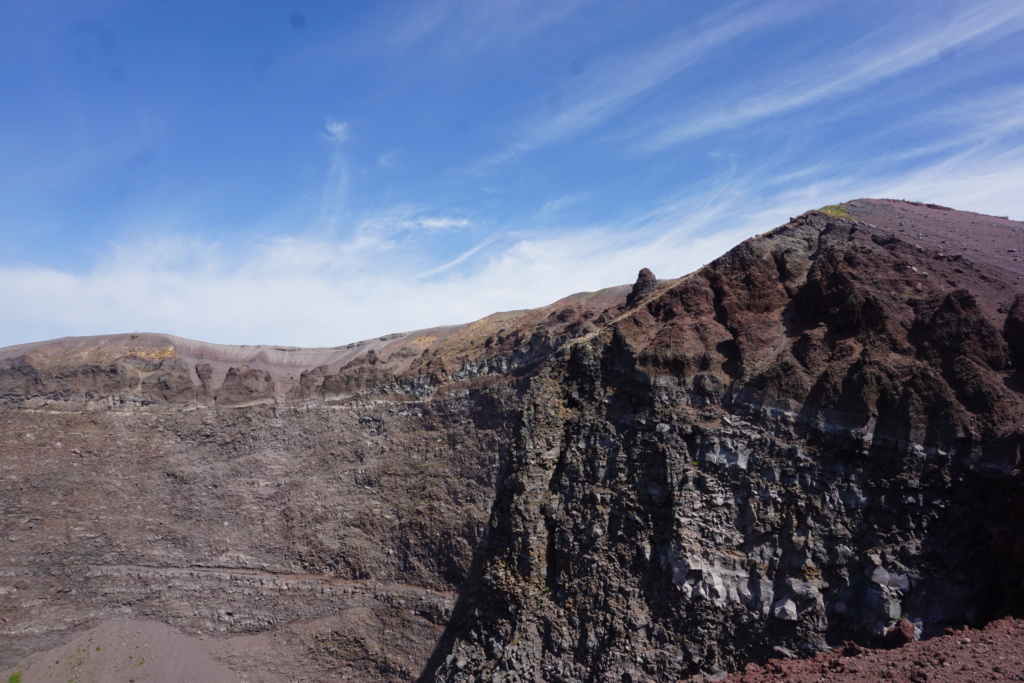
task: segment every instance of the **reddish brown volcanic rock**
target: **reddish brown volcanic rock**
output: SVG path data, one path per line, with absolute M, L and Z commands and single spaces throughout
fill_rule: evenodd
M 916 629 L 913 623 L 902 617 L 890 628 L 885 632 L 884 641 L 886 647 L 893 648 L 898 648 L 903 646 L 916 640 Z
M 840 683 L 874 683 L 878 681 L 927 681 L 937 683 L 980 683 L 992 681 L 1021 681 L 1024 670 L 1024 621 L 1016 619 L 1002 619 L 991 623 L 982 631 L 967 629 L 925 642 L 911 643 L 897 650 L 866 650 L 851 645 L 804 660 L 775 660 L 765 665 L 748 664 L 744 671 L 724 678 L 722 683 L 774 683 L 781 680 L 790 683 L 817 683 L 824 680 Z
M 1024 563 L 1020 469 L 1024 437 L 1024 225 L 1004 219 L 891 200 L 857 200 L 826 212 L 811 212 L 745 243 L 688 277 L 663 281 L 642 270 L 636 285 L 566 298 L 542 309 L 496 314 L 467 325 L 403 333 L 337 348 L 229 347 L 152 334 L 63 339 L 0 349 L 0 674 L 126 619 L 145 621 L 140 637 L 174 628 L 182 651 L 204 653 L 245 680 L 676 680 L 701 672 L 714 675 L 787 652 L 802 656 L 850 641 L 881 646 L 885 630 L 906 615 L 929 637 L 1021 610 Z M 998 637 L 1019 638 L 1017 622 L 1006 622 Z M 119 670 L 93 657 L 96 672 Z

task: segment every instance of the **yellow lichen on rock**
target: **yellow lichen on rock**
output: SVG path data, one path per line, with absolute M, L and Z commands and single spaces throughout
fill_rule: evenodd
M 419 337 L 418 337 L 410 342 L 411 344 L 425 347 L 431 345 L 437 341 L 437 335 L 424 335 Z
M 149 361 L 158 361 L 175 358 L 176 354 L 174 347 L 170 345 L 168 346 L 150 350 L 146 350 L 134 348 L 127 351 L 124 357 L 136 358 Z

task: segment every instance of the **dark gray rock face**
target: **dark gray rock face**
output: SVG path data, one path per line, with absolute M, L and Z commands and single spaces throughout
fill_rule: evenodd
M 616 375 L 609 383 L 599 368 L 610 361 L 580 350 L 577 383 L 536 380 L 494 514 L 483 590 L 466 599 L 486 616 L 474 619 L 439 677 L 444 680 L 484 680 L 502 671 L 502 680 L 590 680 L 628 676 L 633 680 L 673 680 L 696 671 L 735 667 L 751 659 L 772 656 L 779 646 L 804 654 L 850 639 L 876 645 L 885 627 L 903 615 L 920 622 L 927 636 L 939 635 L 946 626 L 983 621 L 1000 612 L 1001 598 L 994 589 L 1002 568 L 990 546 L 992 526 L 1001 522 L 1014 482 L 955 455 L 915 447 L 864 447 L 849 434 L 809 433 L 795 414 L 727 413 L 717 406 L 683 411 L 677 407 L 702 401 L 684 387 L 653 389 Z
M 652 294 L 657 289 L 657 280 L 652 271 L 647 268 L 644 268 L 639 271 L 638 277 L 627 297 L 626 304 L 627 307 L 633 307 L 641 301 Z
M 813 213 L 731 252 L 595 337 L 573 346 L 530 381 L 502 487 L 495 504 L 481 584 L 462 595 L 464 622 L 437 680 L 670 681 L 696 673 L 728 670 L 787 651 L 807 654 L 850 639 L 875 646 L 902 615 L 917 624 L 929 638 L 954 625 L 983 622 L 1003 612 L 1023 574 L 1008 562 L 1005 536 L 1020 528 L 1012 513 L 1024 440 L 1021 384 L 1008 351 L 1016 319 L 985 314 L 977 298 L 993 294 L 960 268 L 935 287 L 915 275 L 926 268 L 945 274 L 898 239 L 875 242 L 867 224 Z M 996 291 L 1013 291 L 1016 275 L 1009 271 L 996 283 Z
M 1024 364 L 1024 294 L 1018 294 L 1015 298 L 1006 321 L 1004 329 L 1004 334 L 1016 361 L 1018 367 Z
M 74 341 L 0 351 L 0 433 L 4 542 L 0 547 L 0 671 L 115 617 L 157 620 L 218 644 L 214 656 L 248 680 L 673 681 L 700 672 L 719 672 L 782 653 L 808 654 L 848 640 L 874 645 L 903 616 L 926 637 L 1024 607 L 1024 500 L 1019 473 L 1024 442 L 1021 338 L 1024 298 L 1015 252 L 953 251 L 961 228 L 992 243 L 1022 239 L 1022 224 L 897 201 L 848 202 L 848 216 L 812 212 L 738 247 L 689 277 L 663 282 L 642 271 L 635 286 L 567 298 L 542 310 L 493 315 L 470 325 L 395 335 L 339 349 L 222 348 L 163 337 Z

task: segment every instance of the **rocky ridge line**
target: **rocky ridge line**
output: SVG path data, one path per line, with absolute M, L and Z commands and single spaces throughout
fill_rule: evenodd
M 0 558 L 14 591 L 0 592 L 8 619 L 0 661 L 11 664 L 113 614 L 154 618 L 193 634 L 268 634 L 273 671 L 317 681 L 352 675 L 361 680 L 672 680 L 700 672 L 714 675 L 787 651 L 808 654 L 848 639 L 871 645 L 900 616 L 909 616 L 927 636 L 1020 608 L 1023 540 L 1019 520 L 1022 392 L 1020 331 L 1024 326 L 1019 223 L 907 202 L 860 200 L 804 216 L 743 244 L 689 277 L 659 281 L 643 270 L 635 286 L 570 297 L 543 309 L 494 315 L 467 326 L 422 331 L 339 349 L 220 348 L 158 335 L 50 342 L 0 350 L 0 434 L 8 450 L 4 528 L 11 541 Z M 125 576 L 60 578 L 43 569 L 52 566 L 222 567 L 227 571 L 318 575 L 380 586 L 320 603 L 271 585 L 261 604 L 231 586 L 183 582 L 169 594 Z M 413 586 L 421 596 L 458 594 L 457 601 L 424 619 L 398 586 Z M 234 667 L 259 681 L 262 662 L 226 654 Z M 200 595 L 215 607 L 197 609 L 188 595 Z
M 532 377 L 494 511 L 480 589 L 463 594 L 463 612 L 468 614 L 438 680 L 672 680 L 698 671 L 719 672 L 771 655 L 779 648 L 808 654 L 847 639 L 873 644 L 900 615 L 910 616 L 928 637 L 962 623 L 981 623 L 1020 601 L 1020 532 L 1007 507 L 1021 494 L 1018 473 L 1024 440 L 1021 368 L 1012 353 L 1020 277 L 1013 248 L 974 262 L 945 248 L 941 229 L 915 219 L 918 204 L 850 201 L 835 213 L 812 212 L 740 246 L 591 336 L 568 345 L 561 358 Z M 978 218 L 1019 242 L 1021 225 Z M 929 218 L 942 208 L 920 207 Z

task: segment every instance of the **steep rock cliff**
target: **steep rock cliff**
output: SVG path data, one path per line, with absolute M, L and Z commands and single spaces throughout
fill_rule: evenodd
M 60 340 L 0 350 L 4 546 L 0 544 L 1 669 L 81 639 L 115 618 L 169 623 L 248 680 L 674 680 L 784 653 L 812 652 L 849 638 L 870 645 L 901 615 L 927 635 L 1021 608 L 1024 547 L 1018 470 L 1022 453 L 1024 291 L 1021 223 L 905 202 L 861 200 L 799 217 L 679 280 L 659 280 L 644 268 L 634 286 L 569 297 L 542 309 L 497 314 L 468 325 L 416 331 L 331 349 L 217 346 L 160 334 Z
M 567 345 L 559 359 L 531 378 L 494 510 L 481 584 L 464 594 L 458 636 L 438 675 L 440 680 L 671 680 L 700 671 L 714 672 L 788 651 L 808 653 L 849 639 L 878 644 L 885 627 L 906 615 L 929 637 L 949 626 L 984 621 L 1007 610 L 1021 585 L 1019 552 L 1008 552 L 1024 437 L 1020 364 L 1014 361 L 1020 268 L 1005 257 L 976 264 L 948 250 L 930 249 L 860 219 L 861 212 L 898 228 L 918 206 L 854 201 L 844 217 L 813 212 L 737 248 L 590 336 Z M 906 230 L 927 231 L 931 226 L 917 221 Z

